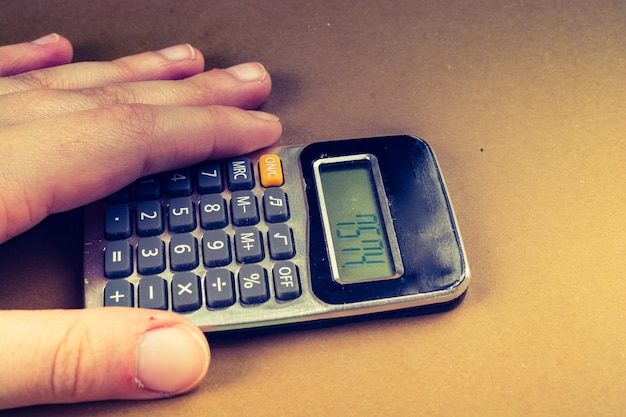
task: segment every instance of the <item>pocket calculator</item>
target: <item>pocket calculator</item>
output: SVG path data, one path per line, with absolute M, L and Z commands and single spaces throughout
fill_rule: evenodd
M 353 318 L 384 312 L 423 311 L 451 306 L 461 299 L 469 283 L 469 270 L 462 241 L 440 169 L 431 148 L 420 138 L 406 135 L 321 142 L 300 146 L 277 146 L 227 160 L 203 162 L 194 166 L 144 178 L 85 209 L 84 292 L 86 307 L 125 306 L 169 310 L 183 314 L 207 333 L 321 322 L 325 320 Z

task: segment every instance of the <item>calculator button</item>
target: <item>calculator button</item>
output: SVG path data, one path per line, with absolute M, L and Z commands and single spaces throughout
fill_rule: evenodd
M 283 260 L 291 258 L 295 255 L 295 249 L 293 239 L 293 233 L 291 228 L 283 223 L 278 224 L 273 224 L 268 227 L 268 241 L 270 257 L 275 260 Z
M 169 197 L 177 197 L 188 196 L 192 194 L 193 190 L 191 178 L 191 170 L 188 168 L 181 169 L 169 172 L 166 176 L 166 183 L 167 193 Z
M 238 226 L 256 225 L 260 220 L 260 216 L 256 197 L 252 191 L 243 190 L 245 191 L 236 191 L 231 194 L 231 213 L 233 225 Z
M 153 200 L 151 201 L 142 201 L 137 204 L 136 223 L 137 221 L 137 234 L 143 237 L 160 235 L 164 230 L 164 222 L 161 204 L 159 201 Z
M 238 279 L 240 291 L 240 298 L 242 303 L 247 304 L 258 304 L 266 302 L 269 298 L 269 293 L 267 279 L 267 275 L 265 269 L 259 265 L 245 265 L 240 268 L 238 275 Z
M 155 274 L 164 271 L 165 267 L 165 263 L 164 242 L 157 237 L 141 238 L 137 245 L 137 269 L 140 274 L 145 275 Z
M 170 198 L 168 211 L 169 227 L 170 231 L 177 233 L 183 233 L 193 231 L 196 227 L 195 205 L 189 197 Z
M 127 241 L 113 241 L 108 243 L 104 253 L 105 259 L 104 263 L 105 275 L 108 278 L 120 278 L 129 276 L 133 270 L 133 254 L 131 245 Z
M 133 286 L 130 282 L 123 280 L 118 280 L 114 281 L 111 281 L 107 283 L 104 289 L 104 306 L 115 306 L 134 307 L 134 293 Z
M 227 162 L 228 182 L 229 189 L 232 191 L 241 190 L 250 190 L 254 188 L 255 183 L 252 165 L 249 159 L 245 157 L 241 157 L 239 158 L 232 159 Z
M 264 254 L 262 238 L 260 231 L 254 227 L 240 227 L 235 233 L 235 250 L 237 262 L 244 264 L 249 263 L 259 262 L 264 259 Z
M 138 286 L 138 306 L 141 308 L 145 308 L 167 310 L 168 308 L 168 299 L 167 282 L 163 279 L 157 276 L 147 276 L 140 279 Z
M 219 193 L 224 190 L 223 178 L 221 172 L 219 161 L 206 161 L 198 165 L 197 170 L 197 177 L 198 191 L 200 194 Z
M 110 195 L 106 198 L 106 202 L 110 204 L 126 203 L 130 201 L 131 195 L 131 186 L 127 186 Z
M 226 209 L 226 203 L 220 194 L 209 194 L 202 196 L 199 202 L 200 220 L 201 227 L 205 230 L 223 228 L 228 224 L 228 217 Z
M 128 238 L 132 232 L 130 209 L 128 205 L 124 204 L 113 204 L 106 207 L 105 212 L 105 235 L 108 240 L 115 240 Z
M 226 269 L 212 269 L 207 272 L 206 277 L 206 290 L 207 306 L 211 308 L 221 308 L 231 306 L 235 301 L 235 295 L 233 279 L 233 273 Z
M 206 267 L 215 267 L 228 265 L 232 260 L 230 245 L 230 237 L 222 230 L 213 230 L 207 231 L 203 234 L 202 244 L 203 248 L 203 262 Z
M 161 186 L 160 177 L 157 175 L 151 175 L 138 179 L 135 183 L 135 198 L 140 201 L 153 200 L 158 200 L 161 196 Z
M 273 223 L 284 222 L 288 220 L 290 215 L 289 210 L 287 196 L 281 188 L 273 187 L 266 190 L 263 197 L 263 207 L 266 221 L 269 223 Z
M 276 298 L 280 300 L 292 300 L 299 297 L 301 293 L 299 274 L 298 268 L 294 263 L 287 261 L 279 262 L 274 265 L 272 274 Z
M 281 160 L 276 154 L 264 154 L 259 159 L 260 184 L 265 187 L 270 187 L 281 186 L 284 182 Z
M 201 288 L 198 276 L 193 273 L 186 272 L 175 274 L 172 279 L 172 306 L 175 311 L 180 312 L 186 312 L 199 309 L 201 305 Z
M 190 234 L 178 234 L 171 237 L 169 248 L 170 268 L 174 271 L 184 271 L 193 269 L 197 267 L 199 262 L 198 258 L 197 239 Z

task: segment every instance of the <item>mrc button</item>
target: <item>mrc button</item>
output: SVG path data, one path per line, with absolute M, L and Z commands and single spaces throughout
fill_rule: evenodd
M 255 183 L 252 165 L 249 159 L 245 157 L 240 157 L 229 160 L 227 165 L 228 179 L 228 186 L 231 191 L 242 190 L 249 190 L 254 188 Z

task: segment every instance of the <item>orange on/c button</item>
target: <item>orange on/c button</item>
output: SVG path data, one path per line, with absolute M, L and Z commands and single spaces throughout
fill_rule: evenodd
M 264 154 L 259 159 L 259 163 L 260 181 L 262 186 L 266 187 L 279 186 L 283 185 L 284 181 L 281 161 L 278 155 L 272 154 Z

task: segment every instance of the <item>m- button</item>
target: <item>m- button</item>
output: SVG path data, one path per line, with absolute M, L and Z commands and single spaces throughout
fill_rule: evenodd
M 259 159 L 259 169 L 261 185 L 265 187 L 274 187 L 283 185 L 284 181 L 281 161 L 277 154 L 264 154 Z

